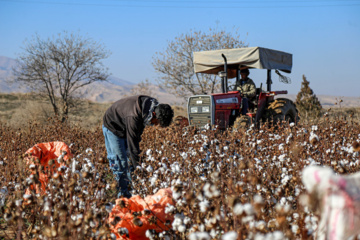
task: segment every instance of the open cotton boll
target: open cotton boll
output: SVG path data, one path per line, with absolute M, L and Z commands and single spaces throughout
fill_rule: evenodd
M 224 234 L 221 238 L 223 240 L 236 240 L 238 236 L 238 234 L 236 232 L 232 231 L 229 232 Z
M 94 151 L 90 148 L 88 148 L 84 151 L 88 154 L 89 154 L 93 152 Z
M 172 188 L 173 192 L 172 191 L 172 196 L 175 200 L 179 199 L 182 195 L 181 192 L 177 192 L 173 190 L 175 189 Z
M 179 163 L 178 162 L 174 162 L 170 167 L 172 172 L 176 174 L 176 173 L 180 174 L 181 173 L 181 169 Z
M 155 235 L 151 232 L 153 231 L 147 230 L 145 234 L 147 238 L 151 239 L 149 240 L 155 239 Z
M 246 214 L 249 215 L 253 215 L 255 212 L 253 206 L 249 203 L 247 203 L 243 205 L 243 208 Z
M 297 225 L 293 225 L 292 224 L 291 229 L 294 234 L 298 234 L 297 233 L 299 229 L 299 226 Z
M 172 213 L 177 209 L 172 205 L 170 205 L 169 202 L 165 208 L 165 212 L 166 214 L 168 213 Z
M 146 169 L 147 172 L 153 172 L 153 169 L 151 165 L 149 165 Z
M 202 212 L 206 212 L 209 206 L 209 201 L 205 199 L 206 200 L 204 200 L 200 202 L 199 203 L 200 211 Z
M 150 149 L 149 148 L 146 152 L 146 155 L 150 156 L 152 154 L 152 150 Z
M 310 132 L 310 134 L 309 141 L 312 142 L 317 141 L 318 142 L 319 141 L 319 137 L 313 132 Z
M 186 230 L 186 226 L 182 224 L 183 225 L 178 226 L 177 230 L 181 233 L 185 232 Z
M 233 211 L 235 215 L 240 215 L 244 212 L 244 208 L 242 204 L 241 203 L 237 203 L 233 208 Z
M 189 236 L 189 240 L 210 240 L 211 238 L 209 234 L 210 233 L 204 232 L 193 232 L 195 233 L 191 233 Z
M 254 201 L 254 203 L 260 204 L 264 204 L 262 203 L 264 202 L 262 196 L 258 194 L 256 194 L 253 199 Z

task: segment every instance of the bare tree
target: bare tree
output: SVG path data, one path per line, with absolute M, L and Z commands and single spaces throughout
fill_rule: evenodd
M 203 94 L 212 93 L 220 89 L 220 78 L 214 75 L 194 73 L 193 52 L 196 51 L 212 50 L 238 48 L 245 47 L 245 43 L 241 41 L 237 29 L 232 32 L 227 32 L 224 30 L 218 30 L 210 28 L 208 32 L 194 31 L 178 36 L 174 40 L 169 42 L 165 51 L 156 53 L 153 59 L 152 65 L 156 71 L 160 73 L 160 76 L 157 81 L 159 85 L 177 96 L 184 97 L 190 94 Z
M 111 54 L 99 43 L 74 33 L 64 32 L 43 41 L 37 33 L 31 40 L 25 41 L 24 51 L 17 59 L 17 66 L 13 68 L 14 81 L 23 83 L 40 94 L 46 94 L 52 105 L 54 113 L 60 117 L 64 122 L 69 112 L 71 100 L 79 89 L 96 81 L 106 81 L 108 77 L 107 70 L 102 64 L 102 60 L 108 57 Z

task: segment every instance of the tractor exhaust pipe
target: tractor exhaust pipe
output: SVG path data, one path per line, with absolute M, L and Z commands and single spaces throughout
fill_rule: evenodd
M 221 82 L 222 91 L 223 93 L 227 93 L 228 91 L 228 83 L 227 66 L 227 59 L 223 53 L 222 56 L 224 59 L 224 75 L 223 73 L 221 77 L 222 79 L 222 84 Z

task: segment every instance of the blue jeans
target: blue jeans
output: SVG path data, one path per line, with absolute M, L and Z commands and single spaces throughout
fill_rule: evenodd
M 104 136 L 105 140 L 105 144 L 107 152 L 107 157 L 109 161 L 110 169 L 112 170 L 115 179 L 118 183 L 118 197 L 122 197 L 121 196 L 129 198 L 132 197 L 128 189 L 128 185 L 131 184 L 131 173 L 130 169 L 128 165 L 128 158 L 126 153 L 127 149 L 127 142 L 126 138 L 120 138 L 117 136 L 104 126 L 102 126 Z
M 248 111 L 249 106 L 248 99 L 248 98 L 243 97 L 242 100 L 242 109 L 241 113 L 242 115 L 246 115 L 246 114 Z

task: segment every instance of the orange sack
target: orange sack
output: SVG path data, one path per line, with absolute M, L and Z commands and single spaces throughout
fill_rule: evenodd
M 109 222 L 112 232 L 116 235 L 117 239 L 146 240 L 146 231 L 152 229 L 158 232 L 169 230 L 174 219 L 173 215 L 167 214 L 165 212 L 165 208 L 167 204 L 176 205 L 172 197 L 172 192 L 170 188 L 165 189 L 160 189 L 156 194 L 148 196 L 143 199 L 139 195 L 134 196 L 129 199 L 125 198 L 116 199 L 116 203 L 109 216 Z M 121 228 L 126 228 L 128 231 L 128 236 L 124 235 L 120 235 L 118 231 Z
M 27 150 L 24 154 L 28 156 L 25 159 L 28 167 L 36 165 L 30 169 L 32 174 L 36 173 L 35 167 L 37 170 L 40 164 L 43 168 L 45 170 L 50 170 L 50 176 L 46 172 L 39 171 L 39 180 L 41 187 L 40 189 L 39 184 L 31 184 L 30 189 L 26 189 L 26 194 L 29 194 L 31 190 L 35 189 L 36 193 L 44 194 L 47 186 L 48 180 L 53 174 L 58 173 L 58 168 L 66 165 L 65 164 L 64 161 L 66 161 L 73 156 L 72 155 L 69 147 L 63 142 L 49 142 L 45 143 L 40 143 Z M 50 160 L 53 160 L 53 164 L 48 165 Z M 60 156 L 60 164 L 58 160 Z

